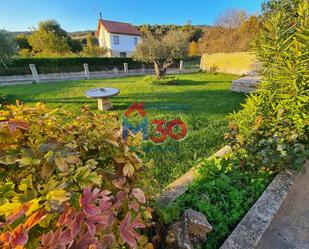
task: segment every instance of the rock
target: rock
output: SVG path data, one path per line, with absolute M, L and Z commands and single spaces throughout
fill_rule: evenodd
M 180 221 L 176 222 L 171 225 L 166 238 L 166 241 L 168 248 L 179 249 L 192 249 L 201 248 L 202 244 L 206 242 L 206 234 L 212 231 L 212 227 L 209 223 L 205 215 L 196 211 L 192 209 L 186 209 Z
M 186 228 L 186 227 L 183 226 L 183 220 L 182 220 L 172 224 L 168 233 L 166 240 L 169 248 L 178 249 L 194 249 L 193 245 L 191 242 L 190 236 Z
M 206 235 L 213 230 L 212 226 L 209 223 L 205 215 L 192 209 L 186 209 L 183 215 L 186 223 L 186 225 L 189 233 L 203 241 L 206 240 Z
M 231 91 L 234 92 L 241 92 L 246 93 L 253 92 L 257 90 L 258 86 L 262 79 L 262 77 L 258 75 L 248 75 L 248 76 L 237 79 L 232 82 Z

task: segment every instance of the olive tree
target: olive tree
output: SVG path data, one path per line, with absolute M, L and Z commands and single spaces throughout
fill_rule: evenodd
M 150 33 L 150 32 L 145 35 L 142 40 L 137 46 L 135 51 L 133 55 L 134 59 L 142 62 L 149 63 L 153 63 L 155 70 L 157 78 L 159 79 L 164 77 L 166 73 L 167 68 L 172 65 L 175 60 L 183 57 L 187 54 L 189 41 L 189 34 L 185 32 L 176 30 L 172 30 L 163 35 L 155 35 Z
M 5 30 L 0 30 L 0 64 L 6 65 L 4 64 L 11 59 L 11 57 L 15 55 L 17 51 L 17 45 L 12 34 Z

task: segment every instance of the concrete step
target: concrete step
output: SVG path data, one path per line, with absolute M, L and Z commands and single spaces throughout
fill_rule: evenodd
M 261 76 L 257 75 L 248 75 L 250 76 L 243 77 L 239 79 L 234 80 L 232 83 L 231 89 L 229 89 L 233 92 L 241 92 L 245 93 L 254 92 L 257 88 L 262 78 Z

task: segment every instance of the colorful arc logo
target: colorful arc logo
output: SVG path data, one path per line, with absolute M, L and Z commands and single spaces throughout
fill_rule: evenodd
M 181 119 L 176 119 L 169 121 L 163 119 L 159 119 L 153 120 L 152 119 L 151 124 L 155 126 L 154 134 L 157 136 L 149 136 L 148 129 L 149 124 L 146 111 L 143 108 L 143 102 L 138 103 L 134 102 L 128 109 L 124 114 L 122 121 L 122 138 L 127 141 L 130 132 L 136 134 L 141 131 L 143 135 L 143 140 L 147 140 L 149 139 L 156 144 L 165 142 L 168 136 L 172 139 L 176 141 L 182 140 L 186 137 L 188 130 L 187 126 Z M 137 125 L 133 125 L 129 122 L 128 117 L 135 111 L 143 118 L 141 122 Z M 175 130 L 178 126 L 177 131 Z

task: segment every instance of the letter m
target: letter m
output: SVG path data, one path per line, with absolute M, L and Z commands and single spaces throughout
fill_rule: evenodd
M 142 131 L 143 135 L 143 140 L 147 140 L 148 138 L 148 121 L 147 117 L 144 117 L 142 121 L 137 125 L 135 126 L 131 125 L 126 117 L 123 117 L 122 122 L 122 138 L 123 140 L 127 140 L 128 137 L 130 132 L 134 133 L 132 134 L 136 134 L 140 131 Z

